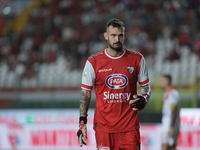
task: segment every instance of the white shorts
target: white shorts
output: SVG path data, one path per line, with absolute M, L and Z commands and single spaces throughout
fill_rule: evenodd
M 164 130 L 166 131 L 162 131 L 162 144 L 166 144 L 170 146 L 176 146 L 177 144 L 177 140 L 179 132 L 179 129 L 175 129 L 177 130 L 174 130 L 174 134 L 173 137 L 169 137 L 168 132 L 169 134 L 169 129 L 168 131 Z

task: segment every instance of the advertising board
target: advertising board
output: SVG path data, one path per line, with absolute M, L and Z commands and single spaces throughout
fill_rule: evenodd
M 50 149 L 48 150 L 54 149 L 59 150 L 63 149 L 68 150 L 75 150 L 80 149 L 79 147 L 76 133 L 78 128 L 79 109 L 67 109 L 65 110 L 50 109 L 46 110 L 0 110 L 0 149 L 14 150 L 27 149 L 25 150 Z M 181 123 L 181 128 L 180 133 L 178 139 L 178 150 L 196 150 L 200 149 L 200 109 L 181 109 L 181 113 L 180 117 Z M 141 150 L 160 150 L 161 144 L 161 124 L 140 124 L 141 130 L 140 129 L 141 136 Z M 93 129 L 93 111 L 95 110 L 90 110 L 89 112 L 87 128 L 88 130 L 88 135 L 87 146 L 83 146 L 81 149 L 94 150 L 96 145 L 94 132 Z

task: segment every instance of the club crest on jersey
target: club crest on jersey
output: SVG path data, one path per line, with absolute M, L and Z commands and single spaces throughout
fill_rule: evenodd
M 127 68 L 130 74 L 132 74 L 134 70 L 134 67 L 128 66 Z
M 106 79 L 105 81 L 107 86 L 112 89 L 120 89 L 126 87 L 126 86 L 128 83 L 128 79 L 125 75 L 121 74 L 111 74 L 113 75 L 109 75 Z

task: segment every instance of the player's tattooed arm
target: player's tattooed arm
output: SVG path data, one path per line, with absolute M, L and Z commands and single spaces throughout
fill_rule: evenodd
M 91 96 L 91 91 L 89 90 L 82 89 L 80 99 L 80 117 L 86 117 L 87 115 L 88 110 L 89 108 Z
M 149 84 L 148 84 L 144 86 L 141 86 L 141 93 L 142 95 L 147 94 L 148 96 L 147 102 L 148 100 L 151 95 L 151 89 Z

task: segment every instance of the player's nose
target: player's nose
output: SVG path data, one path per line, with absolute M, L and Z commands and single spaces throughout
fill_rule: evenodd
M 118 36 L 116 36 L 116 42 L 117 44 L 120 40 L 120 37 Z

